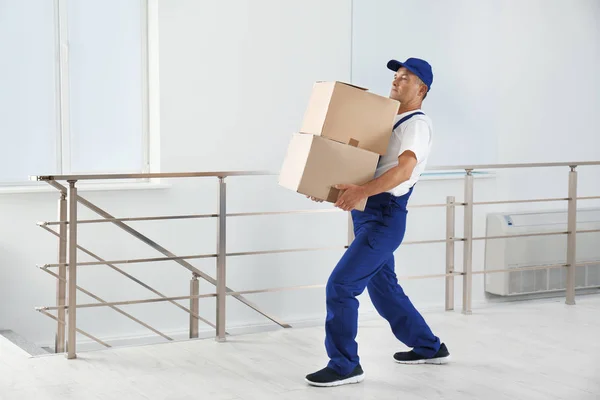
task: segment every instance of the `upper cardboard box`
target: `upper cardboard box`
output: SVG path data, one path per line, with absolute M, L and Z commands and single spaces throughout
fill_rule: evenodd
M 305 113 L 300 132 L 322 136 L 345 144 L 349 144 L 381 155 L 385 155 L 393 128 L 394 118 L 397 114 L 400 105 L 398 101 L 369 92 L 364 88 L 337 81 L 333 82 L 316 82 L 313 87 L 312 93 Z

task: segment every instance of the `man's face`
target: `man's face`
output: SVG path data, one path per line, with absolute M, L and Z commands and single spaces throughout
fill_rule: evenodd
M 409 102 L 420 96 L 423 96 L 427 89 L 425 85 L 421 83 L 420 79 L 415 75 L 402 66 L 396 73 L 395 72 L 389 97 L 403 103 Z

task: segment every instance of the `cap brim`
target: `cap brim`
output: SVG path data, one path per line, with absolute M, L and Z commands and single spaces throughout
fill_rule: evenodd
M 390 60 L 387 64 L 387 68 L 395 72 L 403 66 L 403 63 L 400 62 L 396 60 Z
M 403 63 L 396 60 L 390 60 L 387 65 L 388 68 L 393 71 L 396 72 L 402 67 L 406 68 L 409 71 L 414 74 L 418 76 L 417 72 L 412 68 L 408 66 L 407 66 Z

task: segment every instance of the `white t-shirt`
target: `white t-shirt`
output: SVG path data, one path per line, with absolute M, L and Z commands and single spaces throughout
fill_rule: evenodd
M 407 193 L 412 186 L 418 181 L 425 168 L 430 153 L 432 141 L 432 121 L 428 116 L 421 114 L 413 116 L 398 126 L 392 133 L 386 154 L 380 158 L 375 174 L 376 179 L 390 169 L 398 165 L 398 158 L 405 150 L 411 150 L 417 156 L 417 163 L 409 180 L 388 191 L 395 196 L 401 196 Z M 397 115 L 394 120 L 394 126 L 400 119 L 422 110 L 413 110 Z

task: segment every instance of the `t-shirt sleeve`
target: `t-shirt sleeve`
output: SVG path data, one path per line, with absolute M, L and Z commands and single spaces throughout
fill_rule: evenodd
M 429 152 L 430 134 L 429 126 L 425 121 L 417 120 L 408 125 L 401 136 L 400 143 L 400 148 L 398 153 L 398 157 L 404 152 L 408 150 L 412 151 L 416 156 L 418 162 L 419 162 L 426 158 Z

